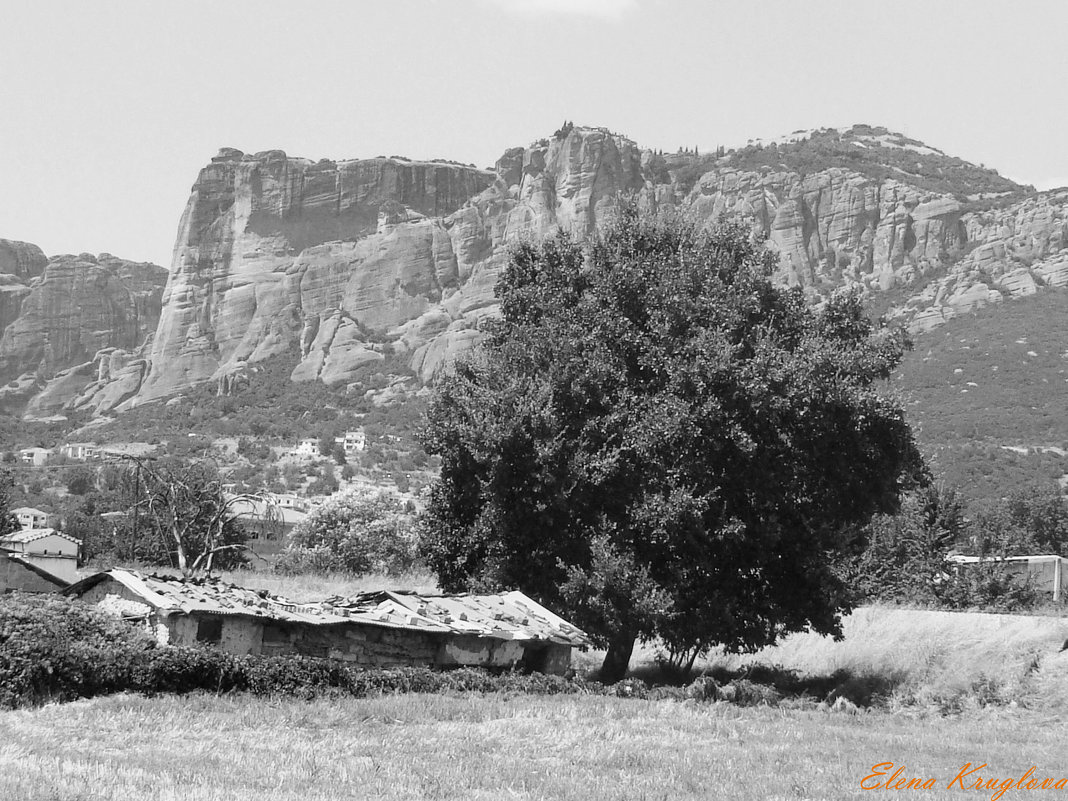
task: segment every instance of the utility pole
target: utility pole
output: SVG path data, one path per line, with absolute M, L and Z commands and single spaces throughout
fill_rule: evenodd
M 134 518 L 128 556 L 130 563 L 133 563 L 135 556 L 135 548 L 138 541 L 139 533 L 139 513 L 140 491 L 140 481 L 141 463 L 137 460 L 135 472 L 134 501 Z

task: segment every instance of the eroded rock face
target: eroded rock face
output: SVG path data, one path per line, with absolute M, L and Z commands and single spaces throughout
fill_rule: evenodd
M 740 162 L 732 157 L 692 159 L 688 178 L 680 178 L 684 156 L 670 162 L 605 129 L 567 127 L 551 138 L 505 152 L 492 171 L 444 162 L 414 162 L 398 158 L 313 162 L 273 150 L 250 155 L 226 148 L 201 171 L 184 213 L 152 343 L 138 347 L 136 337 L 55 331 L 46 350 L 33 351 L 24 328 L 15 328 L 10 341 L 40 375 L 54 374 L 58 383 L 35 402 L 42 414 L 63 401 L 80 408 L 109 410 L 173 395 L 203 381 L 229 388 L 250 364 L 293 350 L 301 355 L 291 379 L 344 385 L 401 358 L 425 382 L 479 340 L 479 320 L 498 311 L 492 291 L 512 241 L 541 237 L 560 227 L 584 239 L 626 193 L 634 193 L 645 208 L 678 208 L 710 221 L 732 215 L 746 221 L 782 255 L 776 280 L 803 288 L 815 299 L 847 284 L 894 300 L 890 313 L 919 333 L 971 309 L 1068 283 L 1068 192 L 1037 194 L 901 136 L 855 129 L 844 137 L 866 149 L 894 148 L 894 166 L 875 170 L 844 159 L 829 164 Z M 1023 200 L 988 212 L 969 211 L 971 201 L 990 198 L 947 190 L 940 162 L 909 165 L 914 158 L 943 159 L 947 173 Z M 27 304 L 30 278 L 0 278 L 0 317 L 13 303 Z M 37 262 L 25 254 L 7 258 L 29 276 Z M 81 378 L 95 375 L 72 397 Z
M 345 384 L 388 355 L 401 355 L 426 379 L 477 338 L 477 319 L 494 310 L 493 285 L 506 257 L 506 244 L 520 236 L 541 236 L 560 225 L 585 237 L 624 191 L 644 190 L 640 152 L 632 141 L 599 129 L 576 129 L 569 134 L 506 153 L 495 173 L 456 164 L 385 159 L 315 163 L 272 151 L 249 156 L 227 149 L 202 171 L 182 219 L 162 315 L 149 356 L 151 367 L 137 399 L 149 400 L 241 370 L 245 365 L 298 347 L 302 358 L 291 378 Z
M 952 197 L 925 192 L 895 180 L 876 181 L 846 169 L 833 168 L 802 177 L 793 172 L 742 172 L 730 168 L 709 170 L 699 181 L 685 203 L 704 217 L 717 218 L 730 214 L 751 222 L 755 230 L 766 237 L 782 256 L 776 277 L 780 282 L 826 292 L 847 283 L 856 283 L 877 292 L 913 282 L 917 277 L 941 268 L 959 256 L 967 240 L 960 203 Z
M 4 239 L 0 239 L 0 274 L 5 274 L 21 280 L 27 281 L 40 275 L 44 270 L 48 261 L 43 252 L 38 246 L 29 243 Z
M 30 282 L 19 285 L 14 275 L 0 276 L 0 303 L 6 324 L 0 336 L 0 382 L 15 381 L 36 395 L 29 411 L 58 410 L 78 396 L 87 384 L 100 376 L 93 367 L 101 351 L 118 348 L 137 350 L 155 329 L 159 319 L 166 271 L 155 265 L 131 262 L 104 253 L 98 256 L 85 254 L 52 257 Z M 15 302 L 5 304 L 2 299 L 10 295 Z M 30 263 L 31 272 L 36 269 L 35 262 Z
M 923 333 L 954 317 L 984 306 L 1033 294 L 1046 288 L 1068 286 L 1068 189 L 1037 194 L 1005 208 L 964 215 L 962 220 L 967 232 L 966 252 L 942 274 L 916 289 L 915 294 L 893 310 L 892 315 L 908 322 L 913 333 Z
M 28 243 L 4 239 L 0 239 L 0 333 L 19 316 L 22 302 L 30 291 L 30 282 L 44 271 L 48 260 L 38 246 Z

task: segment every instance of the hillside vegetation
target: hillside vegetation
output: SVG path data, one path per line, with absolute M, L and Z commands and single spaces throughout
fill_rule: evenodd
M 960 489 L 969 498 L 998 498 L 1029 485 L 1051 485 L 1068 471 L 1065 453 L 1068 448 L 1068 291 L 1052 290 L 955 318 L 942 327 L 917 337 L 913 351 L 907 354 L 891 384 L 903 395 L 910 419 L 935 475 Z

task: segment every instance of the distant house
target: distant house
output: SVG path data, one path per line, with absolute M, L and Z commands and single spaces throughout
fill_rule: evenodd
M 308 508 L 308 503 L 307 499 L 290 493 L 272 493 L 271 498 L 274 504 L 283 509 L 288 509 L 302 512 L 306 512 Z
M 277 539 L 287 534 L 295 526 L 306 518 L 308 505 L 307 500 L 291 495 L 276 495 L 272 493 L 265 498 L 249 498 L 234 502 L 231 506 L 232 513 L 254 539 Z
M 78 443 L 72 444 L 64 444 L 59 449 L 59 455 L 72 460 L 83 461 L 91 460 L 99 458 L 101 454 L 100 449 L 93 445 Z
M 1030 555 L 999 558 L 969 556 L 953 554 L 946 557 L 947 561 L 957 565 L 959 570 L 967 570 L 971 566 L 981 564 L 995 564 L 1002 565 L 1008 574 L 1024 580 L 1029 580 L 1034 588 L 1044 593 L 1049 593 L 1053 601 L 1059 601 L 1065 598 L 1068 590 L 1068 559 L 1055 555 Z
M 65 590 L 66 594 L 107 608 L 122 608 L 124 617 L 139 616 L 161 641 L 175 644 L 216 646 L 232 654 L 298 654 L 342 660 L 369 667 L 414 666 L 478 666 L 500 668 L 518 667 L 560 674 L 569 668 L 572 648 L 589 646 L 587 635 L 521 593 L 511 592 L 494 595 L 423 596 L 401 592 L 381 592 L 300 605 L 283 597 L 211 580 L 186 580 L 114 570 L 87 577 Z
M 21 528 L 26 529 L 41 529 L 50 527 L 52 523 L 53 517 L 48 513 L 38 509 L 30 507 L 19 507 L 11 510 L 11 512 L 16 518 Z
M 25 558 L 19 554 L 0 548 L 0 594 L 14 591 L 38 593 L 59 592 L 69 586 L 70 582 Z
M 345 452 L 346 456 L 352 456 L 366 449 L 366 437 L 362 429 L 359 430 L 346 432 L 342 437 L 335 438 L 335 443 L 340 444 Z
M 52 528 L 26 528 L 7 535 L 0 539 L 0 548 L 68 583 L 77 580 L 77 566 L 81 542 L 78 540 Z
M 299 441 L 298 445 L 291 451 L 291 455 L 303 458 L 312 458 L 320 455 L 318 440 L 311 438 L 306 438 Z
M 20 449 L 17 453 L 18 458 L 21 463 L 36 466 L 41 466 L 46 463 L 51 454 L 49 449 L 37 447 Z

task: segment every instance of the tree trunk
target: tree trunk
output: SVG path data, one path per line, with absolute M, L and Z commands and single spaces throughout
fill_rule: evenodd
M 613 684 L 624 678 L 628 669 L 635 642 L 636 636 L 632 634 L 622 633 L 612 637 L 600 671 L 600 681 L 606 684 Z

